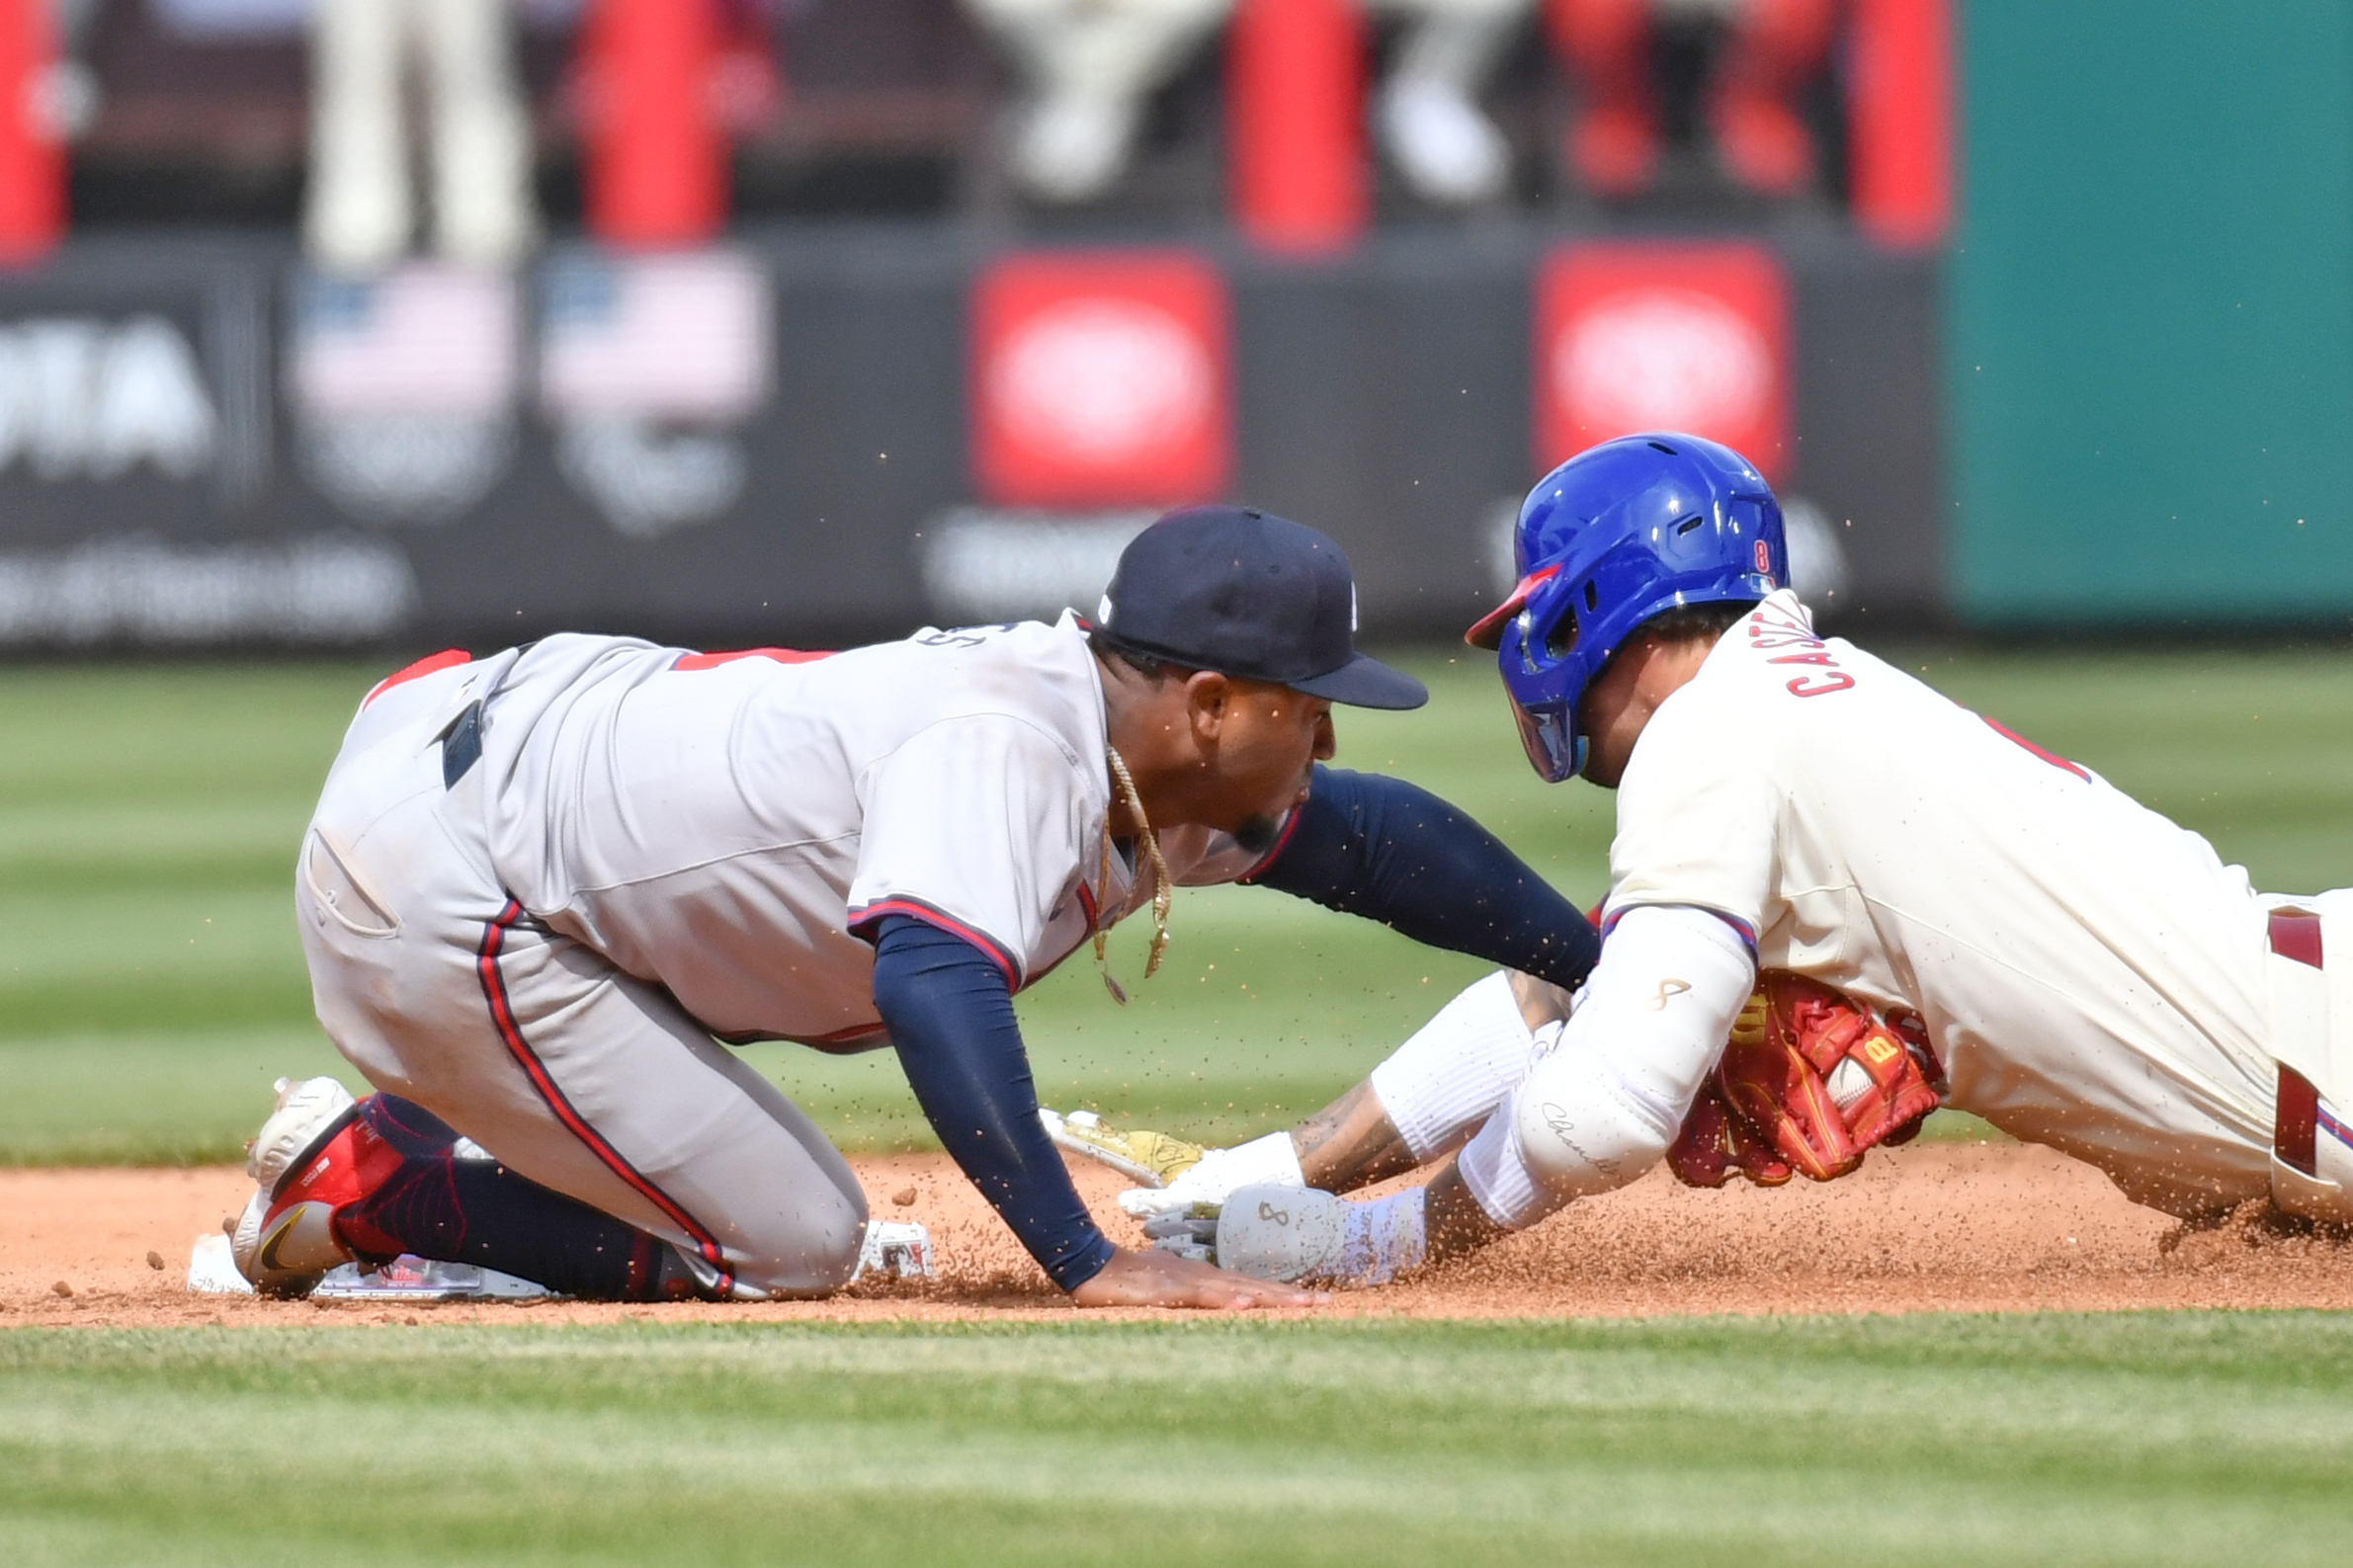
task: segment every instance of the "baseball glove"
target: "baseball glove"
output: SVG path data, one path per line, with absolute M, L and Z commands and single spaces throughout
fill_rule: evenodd
M 1667 1157 L 1671 1170 L 1686 1185 L 1715 1188 L 1737 1174 L 1760 1186 L 1780 1186 L 1799 1173 L 1816 1181 L 1829 1181 L 1859 1168 L 1869 1148 L 1907 1141 L 1943 1098 L 1944 1077 L 1922 1030 L 1894 1028 L 1820 982 L 1779 970 L 1760 973 L 1758 987 L 1735 1021 L 1720 1066 L 1706 1083 Z

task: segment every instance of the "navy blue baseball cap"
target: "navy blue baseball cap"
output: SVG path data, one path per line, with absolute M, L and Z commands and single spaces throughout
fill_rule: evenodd
M 1176 510 L 1149 526 L 1128 545 L 1099 607 L 1095 629 L 1113 645 L 1190 667 L 1273 683 L 1334 702 L 1383 709 L 1419 708 L 1429 696 L 1421 683 L 1355 650 L 1356 597 L 1350 563 L 1334 541 L 1312 529 L 1257 510 L 1218 505 Z

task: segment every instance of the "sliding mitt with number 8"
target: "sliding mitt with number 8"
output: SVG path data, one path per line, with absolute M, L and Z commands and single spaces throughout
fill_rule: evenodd
M 1830 987 L 1792 972 L 1761 972 L 1757 989 L 1736 1020 L 1720 1065 L 1704 1086 L 1667 1157 L 1672 1171 L 1686 1186 L 1720 1187 L 1735 1173 L 1761 1186 L 1780 1186 L 1796 1174 L 1826 1182 L 1856 1170 L 1871 1147 L 1907 1141 L 1942 1099 L 1943 1072 L 1924 1040 L 1910 1040 Z

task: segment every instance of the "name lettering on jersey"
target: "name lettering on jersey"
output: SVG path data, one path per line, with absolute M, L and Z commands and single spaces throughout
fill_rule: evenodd
M 968 648 L 983 646 L 990 635 L 1018 629 L 1022 622 L 1005 622 L 949 629 L 929 629 L 908 639 L 917 645 L 932 648 Z
M 1834 657 L 1827 653 L 1825 642 L 1803 621 L 1765 609 L 1751 615 L 1746 624 L 1753 651 L 1764 652 L 1787 648 L 1797 650 L 1768 658 L 1766 662 L 1777 665 L 1821 666 L 1827 673 L 1816 675 L 1802 674 L 1787 682 L 1786 689 L 1796 697 L 1814 697 L 1851 689 L 1856 684 L 1852 675 L 1839 668 Z
M 1660 981 L 1657 994 L 1652 1004 L 1653 1011 L 1663 1011 L 1672 997 L 1689 992 L 1692 988 L 1689 983 L 1677 978 L 1665 978 Z

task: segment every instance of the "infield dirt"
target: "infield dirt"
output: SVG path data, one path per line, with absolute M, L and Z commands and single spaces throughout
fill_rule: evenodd
M 2161 1251 L 2173 1221 L 2128 1202 L 2096 1171 L 2044 1150 L 2005 1144 L 1930 1145 L 1877 1152 L 1863 1171 L 1832 1185 L 1693 1193 L 1657 1172 L 1622 1192 L 1582 1203 L 1473 1261 L 1382 1290 L 1340 1293 L 1321 1313 L 1424 1318 L 2064 1310 L 2213 1307 L 2353 1309 L 2353 1248 L 2298 1240 L 2253 1247 L 2233 1231 L 2201 1234 Z M 191 1245 L 239 1208 L 250 1187 L 236 1168 L 0 1170 L 0 1323 L 126 1327 L 321 1322 L 703 1320 L 933 1321 L 1055 1316 L 1072 1311 L 942 1155 L 854 1158 L 878 1216 L 923 1221 L 934 1235 L 941 1276 L 932 1281 L 872 1282 L 822 1302 L 407 1306 L 283 1302 L 188 1293 L 184 1284 Z M 1140 1239 L 1112 1199 L 1122 1182 L 1091 1166 L 1073 1174 L 1115 1240 Z

